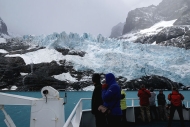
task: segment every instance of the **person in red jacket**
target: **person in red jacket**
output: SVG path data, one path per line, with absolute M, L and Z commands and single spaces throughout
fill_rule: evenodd
M 178 92 L 178 90 L 174 87 L 172 90 L 172 94 L 171 92 L 168 96 L 168 100 L 171 101 L 170 114 L 169 118 L 168 127 L 171 127 L 171 125 L 175 111 L 176 110 L 177 110 L 180 118 L 181 127 L 185 127 L 184 122 L 182 107 L 182 100 L 184 100 L 184 96 Z
M 150 91 L 148 89 L 147 91 L 144 85 L 141 85 L 141 89 L 139 89 L 138 94 L 137 94 L 140 100 L 140 104 L 141 118 L 144 123 L 145 121 L 145 114 L 144 110 L 145 110 L 147 115 L 148 121 L 149 123 L 151 121 L 150 110 L 149 101 L 149 97 L 151 97 Z

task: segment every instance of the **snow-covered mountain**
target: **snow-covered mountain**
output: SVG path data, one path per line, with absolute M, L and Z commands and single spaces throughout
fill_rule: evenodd
M 161 21 L 153 25 L 152 27 L 134 32 L 131 32 L 122 36 L 118 37 L 120 39 L 124 39 L 128 41 L 136 43 L 149 44 L 153 44 L 153 43 L 165 46 L 171 46 L 183 48 L 188 49 L 190 49 L 190 25 L 179 25 L 177 26 L 173 25 L 176 20 L 172 20 L 170 21 Z
M 0 89 L 4 88 L 22 90 L 38 90 L 47 85 L 52 86 L 57 89 L 74 89 L 78 90 L 84 88 L 83 90 L 87 90 L 92 89 L 91 77 L 93 73 L 99 73 L 103 75 L 110 72 L 114 74 L 119 84 L 126 88 L 135 90 L 138 89 L 140 84 L 144 84 L 148 87 L 152 87 L 160 89 L 169 89 L 173 86 L 180 88 L 190 88 L 190 67 L 190 36 L 189 11 L 187 8 L 190 4 L 183 0 L 164 0 L 157 6 L 151 6 L 134 10 L 129 13 L 126 23 L 128 21 L 133 24 L 127 26 L 121 23 L 114 27 L 112 33 L 112 37 L 119 36 L 116 38 L 106 38 L 101 35 L 95 37 L 91 34 L 85 33 L 82 35 L 75 33 L 55 33 L 48 35 L 35 36 L 33 35 L 27 35 L 14 37 L 9 35 L 1 34 L 0 43 Z M 129 31 L 122 35 L 121 34 L 123 25 Z M 166 7 L 171 4 L 175 6 L 170 10 Z
M 177 19 L 174 25 L 190 25 L 189 20 L 190 22 L 190 18 L 189 15 L 190 11 L 189 7 L 190 5 L 190 1 L 188 0 L 162 0 L 162 1 L 159 5 L 155 6 L 153 5 L 147 7 L 137 8 L 129 12 L 127 17 L 126 18 L 125 24 L 122 30 L 120 27 L 121 26 L 114 26 L 114 28 L 111 33 L 120 33 L 122 32 L 122 35 L 124 35 L 128 33 L 148 28 L 161 21 L 168 21 L 172 20 Z M 115 35 L 112 34 L 111 38 L 112 37 L 117 37 L 119 36 L 115 34 Z
M 65 32 L 60 33 L 54 33 L 50 35 L 34 36 L 26 35 L 21 38 L 7 39 L 7 45 L 12 42 L 12 49 L 7 48 L 7 50 L 2 46 L 0 45 L 1 50 L 1 54 L 6 58 L 15 58 L 19 58 L 23 59 L 22 64 L 26 64 L 26 67 L 22 68 L 20 67 L 19 73 L 26 76 L 26 78 L 25 83 L 29 81 L 30 74 L 33 70 L 36 74 L 45 75 L 60 81 L 71 82 L 76 82 L 91 81 L 91 73 L 99 73 L 104 74 L 112 72 L 116 77 L 121 77 L 120 81 L 121 80 L 126 80 L 123 82 L 131 81 L 137 79 L 136 82 L 141 82 L 143 76 L 150 76 L 147 81 L 154 77 L 155 75 L 169 79 L 174 82 L 182 83 L 183 85 L 188 86 L 190 83 L 189 77 L 190 75 L 190 50 L 186 50 L 185 48 L 181 48 L 170 46 L 162 46 L 155 43 L 151 44 L 133 43 L 132 41 L 137 39 L 142 35 L 153 35 L 157 34 L 166 28 L 165 27 L 171 26 L 175 20 L 170 21 L 163 21 L 159 23 L 148 29 L 145 29 L 135 33 L 125 36 L 125 39 L 117 39 L 105 38 L 99 34 L 98 37 L 93 37 L 92 35 L 85 33 L 83 35 L 79 35 L 75 33 L 66 34 Z M 44 70 L 38 70 L 39 66 L 42 67 L 48 66 Z M 23 46 L 22 50 L 18 50 L 18 42 L 22 48 Z M 87 87 L 90 84 L 86 84 Z M 12 51 L 14 48 L 14 52 Z

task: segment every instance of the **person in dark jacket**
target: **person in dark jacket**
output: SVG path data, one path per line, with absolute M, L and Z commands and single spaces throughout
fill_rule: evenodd
M 164 93 L 163 95 L 163 90 L 160 90 L 158 95 L 157 96 L 158 108 L 160 115 L 160 119 L 163 120 L 168 120 L 166 108 L 166 101 Z
M 95 88 L 92 95 L 91 108 L 92 112 L 91 110 L 92 114 L 96 117 L 95 118 L 96 127 L 105 127 L 106 125 L 106 120 L 104 114 L 101 113 L 98 109 L 99 106 L 103 104 L 102 95 L 102 84 L 100 82 L 100 75 L 96 73 L 94 75 L 93 73 L 92 79 L 93 85 L 94 83 Z
M 105 75 L 106 84 L 102 85 L 102 93 L 103 105 L 111 110 L 110 114 L 108 116 L 107 114 L 108 126 L 111 127 L 119 127 L 121 126 L 121 122 L 122 112 L 120 106 L 120 101 L 121 95 L 120 86 L 116 83 L 115 76 L 111 73 L 109 73 Z
M 175 111 L 176 109 L 178 113 L 180 118 L 181 127 L 185 127 L 184 122 L 182 107 L 182 100 L 184 100 L 184 96 L 178 92 L 177 88 L 174 87 L 172 90 L 172 94 L 171 92 L 168 96 L 168 100 L 171 101 L 170 114 L 169 118 L 168 127 L 171 127 L 171 125 Z
M 142 121 L 145 122 L 145 115 L 144 110 L 145 110 L 147 115 L 148 121 L 149 122 L 151 122 L 150 110 L 149 101 L 149 97 L 151 97 L 150 91 L 148 89 L 147 91 L 144 85 L 141 85 L 141 87 L 138 92 L 137 96 L 138 96 L 140 100 L 140 104 L 141 116 Z

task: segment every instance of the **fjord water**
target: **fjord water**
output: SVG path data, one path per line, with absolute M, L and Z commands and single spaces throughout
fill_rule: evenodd
M 10 116 L 13 120 L 16 126 L 19 127 L 29 127 L 30 119 L 30 111 L 31 107 L 29 106 L 15 106 L 7 105 L 4 107 L 6 111 Z M 80 91 L 78 92 L 70 91 L 68 92 L 67 93 L 67 102 L 65 106 L 65 115 L 66 119 L 67 119 L 80 98 L 91 98 L 92 94 L 92 91 Z M 5 92 L 7 93 L 19 95 L 33 97 L 37 98 L 41 98 L 41 92 Z M 137 91 L 126 91 L 126 97 L 129 98 L 138 98 L 137 95 Z M 7 127 L 4 122 L 4 115 L 1 110 L 0 113 L 0 127 Z M 84 101 L 83 102 L 83 109 L 89 109 L 91 106 L 91 102 L 90 100 L 86 100 Z M 190 97 L 190 91 L 179 91 L 184 95 L 185 99 L 186 100 L 190 100 L 189 95 Z M 170 91 L 164 91 L 164 93 L 167 99 L 167 95 L 172 92 Z M 65 92 L 60 92 L 60 97 L 63 98 L 65 94 Z M 140 100 L 135 100 L 135 105 L 138 105 L 139 101 Z M 127 101 L 127 105 L 129 106 L 131 105 L 131 101 Z M 157 95 L 158 93 L 158 91 L 154 91 L 156 92 Z M 190 101 L 189 104 L 190 106 Z

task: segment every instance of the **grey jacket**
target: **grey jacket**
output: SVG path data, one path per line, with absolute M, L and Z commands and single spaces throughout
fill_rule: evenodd
M 156 105 L 155 101 L 156 93 L 154 92 L 149 92 L 151 93 L 151 97 L 149 99 L 150 106 Z

